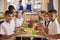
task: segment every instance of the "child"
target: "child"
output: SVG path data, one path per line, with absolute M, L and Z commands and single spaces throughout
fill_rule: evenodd
M 13 17 L 13 15 L 11 11 L 7 10 L 5 13 L 5 17 L 4 21 L 1 25 L 0 33 L 2 36 L 3 40 L 13 40 L 12 37 L 17 35 L 16 34 L 14 31 L 15 31 L 15 26 L 14 19 L 12 19 Z
M 27 2 L 26 6 L 27 4 L 26 9 L 30 12 L 32 12 L 32 7 L 31 0 L 27 0 Z
M 24 16 L 24 12 L 19 11 L 21 12 L 17 11 L 16 14 L 15 24 L 16 26 L 16 31 L 20 31 L 17 33 L 22 33 L 23 31 L 23 27 L 22 26 L 24 19 L 23 20 Z M 21 38 L 20 37 L 16 37 L 16 40 L 20 40 Z
M 44 20 L 42 19 L 44 19 L 44 15 L 46 15 L 45 11 L 41 11 L 43 12 L 39 13 L 38 18 L 39 16 L 39 29 L 40 27 L 39 32 L 43 32 L 44 32 L 42 28 L 42 25 L 46 28 L 43 24 L 44 24 Z M 41 40 L 41 38 L 36 38 L 36 40 Z M 43 40 L 49 40 L 47 38 L 43 38 Z M 41 33 L 37 33 L 39 34 Z
M 54 12 L 54 10 L 50 10 L 48 14 L 49 16 L 50 23 L 49 24 L 48 29 L 46 29 L 48 33 L 47 34 L 49 38 L 49 40 L 60 40 L 60 25 L 57 20 L 56 15 L 57 12 Z
M 16 27 L 20 27 L 23 23 L 23 16 L 22 12 L 17 11 L 16 18 L 15 22 L 16 20 Z
M 22 0 L 20 0 L 18 6 L 18 10 L 23 11 L 24 9 L 22 4 Z
M 48 27 L 49 21 L 49 17 L 47 12 L 43 11 L 42 10 L 40 14 L 39 12 L 39 16 L 40 26 L 42 26 L 42 24 L 45 28 Z

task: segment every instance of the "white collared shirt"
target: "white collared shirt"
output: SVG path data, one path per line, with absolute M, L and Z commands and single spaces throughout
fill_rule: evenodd
M 15 28 L 15 23 L 13 19 L 12 21 L 11 19 L 10 24 L 5 21 L 1 24 L 1 33 L 0 34 L 4 34 L 9 35 L 14 34 Z M 4 29 L 3 30 L 3 28 L 4 28 Z M 6 30 L 6 31 L 5 32 L 5 30 Z
M 49 34 L 53 35 L 58 34 L 60 34 L 60 26 L 57 20 L 53 21 L 55 22 L 50 22 L 48 27 L 49 31 Z M 60 40 L 60 39 L 56 39 L 50 38 L 50 40 Z
M 19 20 L 19 18 L 16 18 L 16 27 L 20 27 L 23 23 L 23 19 L 22 16 Z

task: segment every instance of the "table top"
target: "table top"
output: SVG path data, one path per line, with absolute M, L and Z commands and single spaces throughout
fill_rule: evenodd
M 19 34 L 21 35 L 17 35 L 17 37 L 31 37 L 42 38 L 46 38 L 48 37 L 43 35 L 39 35 L 35 34 L 37 35 L 27 34 Z

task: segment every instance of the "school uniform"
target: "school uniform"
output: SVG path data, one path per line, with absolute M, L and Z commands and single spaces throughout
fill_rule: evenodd
M 19 10 L 22 11 L 23 11 L 23 5 L 19 5 Z
M 32 5 L 31 2 L 27 2 L 26 7 L 26 9 L 30 11 L 31 13 L 32 9 Z
M 48 33 L 52 35 L 59 34 L 60 34 L 60 26 L 57 20 L 53 21 L 55 22 L 50 22 L 48 28 L 49 29 Z M 60 39 L 49 38 L 49 40 L 60 40 Z
M 24 6 L 21 4 L 22 5 L 17 5 L 16 9 L 20 11 L 23 11 L 24 10 Z
M 50 21 L 43 21 L 43 25 L 46 27 L 48 27 Z
M 49 21 L 45 21 L 45 20 L 42 22 L 44 27 L 47 28 L 49 24 Z M 47 38 L 43 38 L 43 40 L 49 40 Z
M 16 18 L 15 22 L 16 26 L 16 28 L 19 28 L 23 23 L 23 18 L 22 17 L 20 18 Z M 20 37 L 16 37 L 16 40 L 20 40 L 22 38 Z
M 19 18 L 16 18 L 15 22 L 16 20 L 16 27 L 20 27 L 23 23 L 23 19 L 22 16 L 19 20 Z
M 0 34 L 5 35 L 10 35 L 14 34 L 15 28 L 15 23 L 13 19 L 12 21 L 11 19 L 10 24 L 5 21 L 1 24 L 1 27 Z M 2 39 L 5 40 L 14 40 L 10 38 L 12 38 L 13 37 L 6 39 Z

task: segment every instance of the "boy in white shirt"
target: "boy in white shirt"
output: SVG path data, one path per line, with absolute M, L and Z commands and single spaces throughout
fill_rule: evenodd
M 3 39 L 4 40 L 14 40 L 12 39 L 10 38 L 17 35 L 16 34 L 14 31 L 15 31 L 15 26 L 14 19 L 12 19 L 13 16 L 12 11 L 11 13 L 8 9 L 5 13 L 5 17 L 4 21 L 1 25 L 0 28 L 1 26 L 0 30 L 0 33 Z
M 50 22 L 48 28 L 49 29 L 46 29 L 48 33 L 46 34 L 49 36 L 49 40 L 60 40 L 60 25 L 57 20 L 56 15 L 57 11 L 56 10 L 54 11 L 55 10 L 50 10 L 48 14 L 49 16 Z M 56 11 L 56 12 L 55 13 L 55 11 Z

